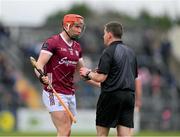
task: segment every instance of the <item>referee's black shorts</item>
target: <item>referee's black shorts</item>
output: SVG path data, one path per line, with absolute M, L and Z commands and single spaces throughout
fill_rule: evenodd
M 134 92 L 130 91 L 116 91 L 118 92 L 106 93 L 101 93 L 97 104 L 96 117 L 96 124 L 97 126 L 101 126 L 111 128 L 111 127 L 115 128 L 117 125 L 121 125 L 126 127 L 133 128 L 134 126 L 134 109 L 135 97 Z

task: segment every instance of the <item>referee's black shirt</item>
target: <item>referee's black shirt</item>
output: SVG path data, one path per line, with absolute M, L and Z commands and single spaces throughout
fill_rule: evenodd
M 131 49 L 122 43 L 122 41 L 117 41 L 113 42 L 104 50 L 102 55 L 101 56 L 98 67 L 98 73 L 100 73 L 107 74 L 108 76 L 106 80 L 102 83 L 101 84 L 101 92 L 105 92 L 124 91 L 130 91 L 134 92 L 135 90 L 135 79 L 137 76 L 137 62 L 135 54 Z

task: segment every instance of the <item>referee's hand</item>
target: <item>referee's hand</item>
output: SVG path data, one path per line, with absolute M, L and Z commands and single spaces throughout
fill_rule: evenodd
M 80 76 L 85 77 L 86 77 L 87 74 L 90 70 L 91 72 L 91 70 L 85 67 L 81 67 L 79 71 L 80 75 Z

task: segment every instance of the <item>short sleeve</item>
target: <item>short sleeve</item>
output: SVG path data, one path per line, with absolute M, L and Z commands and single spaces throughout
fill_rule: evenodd
M 98 73 L 107 74 L 109 73 L 112 61 L 113 57 L 113 53 L 112 48 L 108 48 L 110 49 L 105 49 L 100 59 L 98 66 L 98 70 L 97 71 Z
M 79 58 L 82 58 L 82 51 L 80 49 L 79 54 Z
M 50 39 L 45 42 L 43 44 L 41 48 L 41 50 L 43 50 L 51 52 L 53 54 L 55 50 L 55 45 L 52 39 Z

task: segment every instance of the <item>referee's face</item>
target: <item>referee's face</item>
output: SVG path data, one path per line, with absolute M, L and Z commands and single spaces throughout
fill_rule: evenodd
M 109 43 L 109 34 L 106 30 L 106 28 L 104 28 L 104 37 L 103 35 L 104 43 L 107 47 Z

